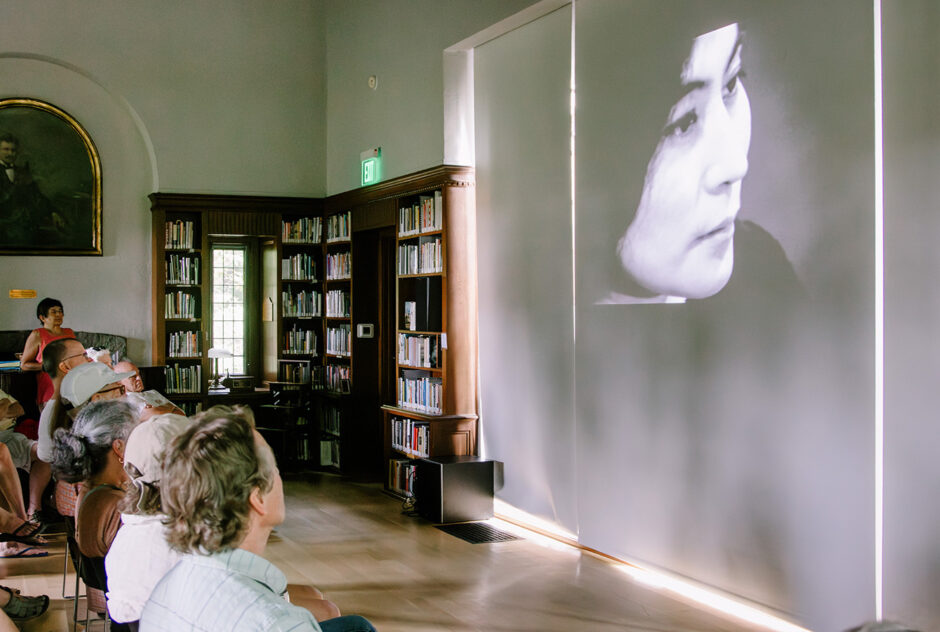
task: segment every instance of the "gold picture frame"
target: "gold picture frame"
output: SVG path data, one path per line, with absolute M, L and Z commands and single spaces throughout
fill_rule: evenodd
M 86 130 L 68 113 L 52 104 L 31 98 L 0 98 L 0 255 L 102 256 L 102 181 L 100 160 L 96 147 Z

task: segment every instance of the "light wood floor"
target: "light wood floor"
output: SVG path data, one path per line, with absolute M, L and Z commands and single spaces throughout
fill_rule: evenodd
M 313 583 L 346 614 L 360 614 L 372 621 L 380 632 L 471 631 L 552 631 L 735 632 L 752 629 L 636 584 L 607 561 L 565 546 L 548 547 L 530 539 L 490 544 L 471 544 L 443 532 L 422 519 L 402 515 L 399 502 L 381 492 L 380 486 L 355 484 L 331 475 L 309 474 L 303 480 L 286 481 L 287 519 L 272 538 L 266 555 L 284 571 L 291 583 Z M 29 594 L 48 594 L 54 601 L 47 614 L 22 626 L 27 631 L 68 631 L 72 602 L 61 599 L 64 545 L 58 540 L 49 545 L 47 558 L 6 560 L 8 577 L 0 582 Z

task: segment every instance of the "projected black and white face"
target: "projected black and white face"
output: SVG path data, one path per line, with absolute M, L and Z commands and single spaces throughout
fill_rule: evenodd
M 636 283 L 664 301 L 689 298 L 698 299 L 714 295 L 726 285 L 732 273 L 734 222 L 740 207 L 742 178 L 747 174 L 751 126 L 750 104 L 742 81 L 741 34 L 737 23 L 696 37 L 679 76 L 681 83 L 680 97 L 669 112 L 667 121 L 647 169 L 641 197 L 633 219 L 618 242 L 617 253 L 624 269 Z

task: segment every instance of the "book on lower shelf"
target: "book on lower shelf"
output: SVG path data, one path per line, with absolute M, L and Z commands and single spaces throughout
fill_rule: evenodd
M 442 414 L 442 378 L 430 376 L 426 371 L 401 369 L 398 381 L 398 406 L 404 409 L 435 415 Z
M 200 393 L 202 388 L 201 377 L 201 366 L 197 365 L 182 365 L 175 363 L 165 368 L 166 378 L 166 392 L 172 394 L 195 393 Z
M 391 422 L 391 439 L 394 450 L 420 458 L 429 456 L 429 442 L 430 426 L 429 422 L 397 417 L 392 417 Z
M 306 384 L 310 383 L 311 377 L 311 364 L 309 361 L 297 360 L 280 360 L 278 364 L 278 381 L 296 384 Z
M 406 366 L 429 368 L 440 368 L 440 335 L 420 335 L 400 333 L 398 339 L 398 363 Z
M 326 439 L 320 441 L 320 465 L 323 467 L 340 467 L 340 443 L 338 439 Z
M 408 497 L 413 496 L 414 480 L 416 468 L 416 463 L 408 459 L 389 459 L 389 472 L 388 485 L 389 489 L 401 495 Z

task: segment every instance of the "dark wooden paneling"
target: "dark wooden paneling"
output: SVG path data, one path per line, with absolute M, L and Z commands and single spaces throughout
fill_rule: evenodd
M 206 213 L 206 230 L 209 235 L 254 236 L 280 236 L 280 215 L 275 212 L 253 211 L 241 211 L 211 210 Z

